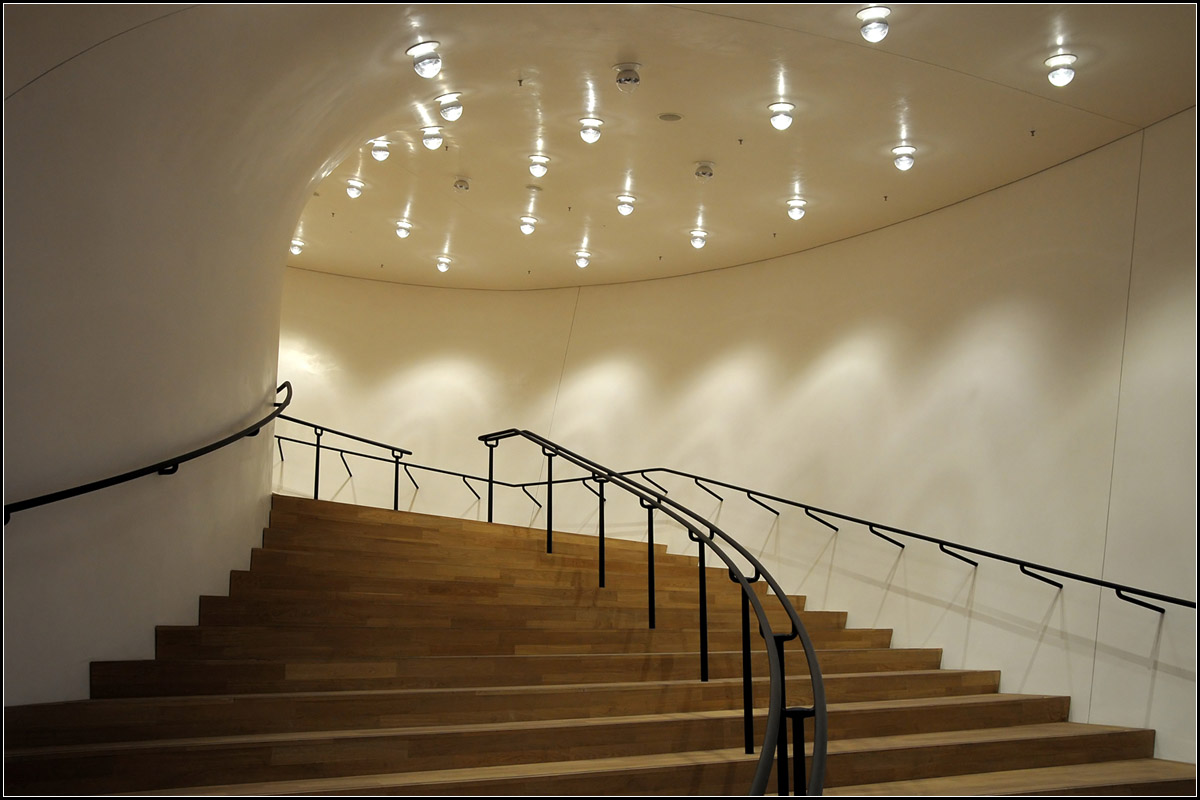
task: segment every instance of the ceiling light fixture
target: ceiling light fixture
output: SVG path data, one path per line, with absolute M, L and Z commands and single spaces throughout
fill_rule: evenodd
M 463 107 L 459 99 L 462 94 L 456 92 L 439 96 L 436 100 L 440 105 L 439 112 L 443 119 L 449 122 L 457 121 L 462 115 L 463 111 Z
M 423 78 L 433 78 L 440 72 L 442 65 L 441 57 L 436 53 L 439 43 L 435 41 L 429 41 L 420 43 L 406 50 L 406 54 L 413 57 L 413 66 L 416 73 Z
M 640 76 L 638 71 L 642 64 L 630 62 L 614 65 L 613 69 L 617 71 L 616 81 L 619 91 L 626 93 L 631 93 L 637 88 L 640 83 Z
M 529 157 L 530 162 L 529 171 L 535 178 L 539 178 L 543 177 L 547 174 L 548 170 L 549 157 L 540 154 L 536 154 Z
M 591 254 L 586 250 L 580 250 L 576 252 L 576 264 L 580 269 L 585 268 L 589 265 Z
M 396 222 L 396 236 L 402 239 L 408 238 L 411 233 L 412 225 L 408 220 L 401 220 Z
M 770 122 L 774 128 L 781 131 L 787 129 L 792 124 L 793 120 L 790 112 L 794 109 L 795 105 L 785 102 L 780 102 L 769 105 L 768 109 L 773 113 L 770 118 Z
M 390 154 L 389 148 L 389 144 L 386 139 L 377 139 L 371 141 L 371 156 L 377 161 L 381 162 L 387 160 Z
M 423 136 L 422 143 L 427 149 L 436 150 L 442 146 L 443 142 L 443 138 L 440 127 L 428 127 L 422 129 Z
M 360 180 L 351 178 L 347 180 L 346 194 L 352 199 L 356 199 L 362 195 L 365 184 Z
M 618 202 L 617 209 L 622 216 L 629 216 L 633 211 L 636 198 L 630 195 L 621 195 L 617 197 Z
M 600 127 L 604 121 L 594 118 L 585 118 L 580 120 L 582 127 L 580 133 L 582 140 L 589 144 L 595 143 L 599 139 L 601 135 Z
M 787 201 L 787 213 L 790 218 L 794 220 L 799 220 L 806 214 L 805 209 L 806 201 L 799 198 L 794 198 Z
M 298 238 L 292 238 L 290 245 L 289 250 L 292 255 L 300 255 L 306 242 Z
M 448 271 L 450 263 L 452 263 L 452 259 L 444 254 L 436 258 L 438 272 L 439 271 L 444 273 Z
M 703 248 L 705 246 L 708 233 L 700 229 L 691 231 L 690 236 L 690 242 L 693 247 L 697 249 Z
M 1073 80 L 1075 73 L 1071 66 L 1077 59 L 1075 55 L 1064 53 L 1060 53 L 1044 60 L 1045 66 L 1050 67 L 1051 71 L 1048 75 L 1049 82 L 1056 87 L 1064 87 Z
M 860 33 L 865 40 L 871 43 L 878 43 L 885 38 L 889 30 L 888 24 L 885 20 L 891 13 L 890 8 L 881 6 L 872 6 L 856 12 L 858 19 L 864 23 L 860 29 Z
M 916 151 L 915 147 L 907 145 L 903 145 L 892 148 L 892 152 L 895 157 L 894 164 L 899 171 L 907 171 L 912 168 L 915 162 L 913 157 Z
M 520 231 L 526 235 L 532 234 L 535 230 L 537 219 L 531 216 L 522 216 L 520 219 Z

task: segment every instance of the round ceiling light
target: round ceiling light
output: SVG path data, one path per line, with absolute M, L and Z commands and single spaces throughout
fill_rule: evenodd
M 443 255 L 436 258 L 438 272 L 447 272 L 452 261 L 450 257 Z
M 352 199 L 356 199 L 362 195 L 365 184 L 360 180 L 351 178 L 347 180 L 346 194 Z
M 389 147 L 389 143 L 384 139 L 376 139 L 371 142 L 371 157 L 380 162 L 387 160 L 390 154 Z
M 636 198 L 630 195 L 621 195 L 617 197 L 618 202 L 617 209 L 622 216 L 629 216 L 633 211 Z
M 580 135 L 584 142 L 590 144 L 595 143 L 600 138 L 601 134 L 600 127 L 604 121 L 594 118 L 585 118 L 580 120 L 581 128 Z
M 774 128 L 781 131 L 787 129 L 792 124 L 793 120 L 790 112 L 794 109 L 794 105 L 786 102 L 779 102 L 772 104 L 768 107 L 771 112 L 770 122 Z
M 441 57 L 436 53 L 439 43 L 434 41 L 420 43 L 406 50 L 406 54 L 412 56 L 414 71 L 423 78 L 433 78 L 440 72 L 442 65 Z
M 396 233 L 397 237 L 404 239 L 409 237 L 411 233 L 412 225 L 408 220 L 401 220 L 396 223 Z
M 300 255 L 306 242 L 298 238 L 292 238 L 290 245 L 289 250 L 292 255 Z
M 449 122 L 454 122 L 461 118 L 463 111 L 463 107 L 459 99 L 462 94 L 456 92 L 439 96 L 436 100 L 440 105 L 439 112 L 443 119 Z
M 539 178 L 543 177 L 547 174 L 548 170 L 549 157 L 539 154 L 529 156 L 530 163 L 529 171 L 535 178 Z
M 697 249 L 703 248 L 705 246 L 708 233 L 700 229 L 691 231 L 690 236 L 690 242 L 693 247 Z
M 892 148 L 892 152 L 895 157 L 894 164 L 899 171 L 908 171 L 915 164 L 914 155 L 917 148 L 907 145 L 903 145 Z
M 430 150 L 436 150 L 442 146 L 443 142 L 443 138 L 440 127 L 428 127 L 422 129 L 423 136 L 422 142 L 425 147 Z
M 535 230 L 537 222 L 537 219 L 531 216 L 524 216 L 520 218 L 520 231 L 526 235 L 532 234 Z
M 575 253 L 576 259 L 575 264 L 580 268 L 585 268 L 589 265 L 591 254 L 586 250 L 580 250 Z
M 1051 71 L 1048 75 L 1049 82 L 1056 87 L 1064 87 L 1073 80 L 1075 73 L 1072 66 L 1077 59 L 1073 54 L 1060 53 L 1045 60 L 1045 66 L 1050 67 Z
M 857 14 L 858 19 L 864 23 L 860 29 L 860 33 L 865 40 L 871 43 L 878 43 L 885 38 L 889 30 L 888 24 L 885 20 L 891 13 L 890 8 L 881 6 L 873 6 L 860 10 Z
M 805 209 L 806 201 L 799 198 L 794 198 L 787 201 L 787 213 L 790 218 L 794 220 L 799 220 L 806 214 Z

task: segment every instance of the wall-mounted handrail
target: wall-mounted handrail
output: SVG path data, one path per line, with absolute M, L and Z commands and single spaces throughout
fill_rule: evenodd
M 266 425 L 282 414 L 292 400 L 292 385 L 286 381 L 276 389 L 275 395 L 286 390 L 285 399 L 274 403 L 274 410 L 257 421 L 235 433 L 202 447 L 148 466 L 67 489 L 4 505 L 4 524 L 8 523 L 12 514 L 107 488 L 152 474 L 171 475 L 176 473 L 180 465 L 225 447 L 243 438 L 253 437 Z
M 812 766 L 807 788 L 809 794 L 820 794 L 823 788 L 828 734 L 824 687 L 814 647 L 797 613 L 781 587 L 752 554 L 713 523 L 661 493 L 632 480 L 627 473 L 619 473 L 529 431 L 510 429 L 479 437 L 489 448 L 489 522 L 493 487 L 496 483 L 492 457 L 497 441 L 518 436 L 540 446 L 548 460 L 559 457 L 588 472 L 590 478 L 610 483 L 637 497 L 644 507 L 664 513 L 688 531 L 689 538 L 699 543 L 702 680 L 707 678 L 706 627 L 703 623 L 707 603 L 704 588 L 704 554 L 707 547 L 724 562 L 732 579 L 741 586 L 743 597 L 753 607 L 766 647 L 770 678 L 768 714 L 764 741 L 749 794 L 764 794 L 776 757 L 780 766 L 776 781 L 780 795 L 788 793 L 786 718 L 795 721 L 811 715 L 815 721 Z M 782 642 L 794 638 L 800 639 L 808 662 L 813 698 L 812 708 L 786 708 L 784 701 L 784 674 Z M 758 595 L 751 589 L 751 582 L 719 543 L 718 539 L 754 567 L 754 576 L 765 580 L 788 615 L 792 628 L 787 634 L 775 634 Z M 804 762 L 802 739 L 796 738 L 795 760 L 798 767 Z M 550 516 L 550 492 L 555 482 L 547 472 L 547 516 Z M 798 735 L 802 735 L 803 726 L 795 727 Z M 548 522 L 548 537 L 553 524 Z
M 904 546 L 880 531 L 936 544 L 944 554 L 975 564 L 957 553 L 950 552 L 947 548 L 1018 566 L 1022 573 L 1062 588 L 1059 584 L 1027 571 L 1031 569 L 1099 587 L 1112 589 L 1120 599 L 1160 611 L 1160 608 L 1135 601 L 1132 595 L 1194 609 L 1197 602 L 1066 571 L 1031 561 L 973 547 L 828 510 L 803 502 L 780 497 L 717 480 L 665 467 L 631 471 L 627 474 L 663 473 L 718 486 L 745 493 L 752 499 L 768 500 L 803 509 L 808 516 L 835 530 L 839 529 L 815 514 L 861 525 L 874 534 L 900 547 Z

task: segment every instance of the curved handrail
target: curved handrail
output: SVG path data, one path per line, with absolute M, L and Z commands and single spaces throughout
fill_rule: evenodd
M 811 639 L 782 588 L 753 555 L 713 523 L 661 493 L 652 490 L 630 479 L 627 474 L 614 471 L 527 430 L 509 429 L 478 437 L 491 448 L 502 439 L 519 436 L 539 445 L 545 454 L 561 456 L 596 477 L 614 483 L 645 502 L 651 503 L 686 529 L 692 539 L 712 550 L 728 567 L 731 578 L 741 586 L 758 619 L 762 636 L 770 644 L 766 647 L 770 674 L 770 700 L 764 740 L 750 794 L 764 794 L 774 759 L 771 743 L 777 741 L 783 714 L 783 672 L 777 648 L 783 639 L 799 638 L 808 662 L 813 698 L 814 735 L 812 767 L 808 787 L 808 794 L 822 794 L 828 733 L 826 705 L 822 678 Z M 750 586 L 750 582 L 733 561 L 714 541 L 718 537 L 745 559 L 773 590 L 793 625 L 791 633 L 781 636 L 774 634 L 761 602 Z M 805 754 L 799 751 L 794 757 L 802 760 Z
M 256 436 L 261 428 L 282 414 L 292 400 L 292 385 L 286 380 L 276 389 L 276 393 L 286 390 L 284 401 L 274 403 L 275 409 L 261 419 L 247 427 L 218 441 L 184 454 L 167 459 L 145 467 L 71 488 L 4 505 L 4 525 L 8 522 L 13 513 L 56 502 L 120 484 L 151 474 L 171 475 L 176 473 L 180 465 L 227 446 L 243 438 Z
M 626 474 L 641 474 L 645 472 L 656 472 L 674 475 L 723 487 L 747 494 L 751 500 L 758 498 L 793 506 L 804 510 L 807 515 L 836 531 L 836 527 L 814 514 L 865 526 L 875 534 L 887 538 L 877 531 L 883 530 L 893 534 L 916 539 L 938 545 L 941 552 L 956 558 L 975 563 L 945 549 L 948 548 L 1015 565 L 1021 569 L 1022 573 L 1041 580 L 1047 580 L 1027 571 L 1031 569 L 1084 583 L 1114 590 L 1121 599 L 1141 605 L 1145 605 L 1122 595 L 1129 594 L 1195 609 L 1196 602 L 1083 575 L 926 535 L 820 508 L 810 504 L 784 498 L 725 482 L 665 467 L 655 467 L 642 470 L 633 470 Z M 1153 610 L 1163 611 L 1154 606 L 1147 606 Z M 1055 585 L 1062 586 L 1052 581 L 1047 581 Z

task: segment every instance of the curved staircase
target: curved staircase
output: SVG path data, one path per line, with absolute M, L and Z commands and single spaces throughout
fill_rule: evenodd
M 199 626 L 158 628 L 155 660 L 92 664 L 92 700 L 6 708 L 5 792 L 9 794 L 744 794 L 758 758 L 743 751 L 739 590 L 717 569 L 709 580 L 710 681 L 699 682 L 696 559 L 657 550 L 656 629 L 647 629 L 645 544 L 608 539 L 605 589 L 597 589 L 595 538 L 556 533 L 554 555 L 544 553 L 544 531 L 277 496 L 262 548 L 254 551 L 250 570 L 231 573 L 229 597 L 201 597 Z M 1152 760 L 1154 731 L 1068 723 L 1068 698 L 998 694 L 998 672 L 939 669 L 940 650 L 890 648 L 890 630 L 847 629 L 845 613 L 803 610 L 803 598 L 792 598 L 817 647 L 829 701 L 828 794 L 1195 794 L 1195 765 Z M 804 703 L 810 692 L 803 657 L 789 656 L 788 698 Z M 756 698 L 765 704 L 766 677 L 755 677 Z M 755 676 L 767 675 L 762 652 L 754 660 Z M 761 743 L 764 714 L 756 719 L 756 749 Z

